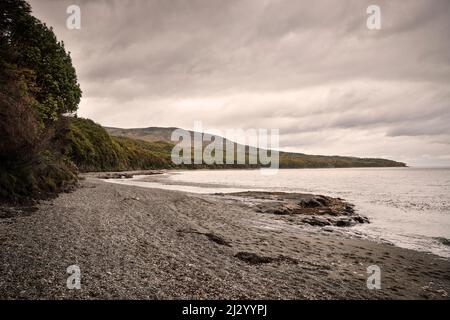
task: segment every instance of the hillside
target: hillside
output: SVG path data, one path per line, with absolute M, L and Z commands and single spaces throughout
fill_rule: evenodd
M 308 155 L 300 153 L 280 152 L 280 168 L 328 168 L 351 167 L 402 167 L 407 166 L 403 163 L 391 160 L 375 158 L 363 158 L 336 156 Z M 174 145 L 174 142 L 170 140 L 171 134 L 176 128 L 166 128 L 158 127 L 138 128 L 126 129 L 109 127 L 105 127 L 106 131 L 112 136 L 133 139 L 137 139 L 151 143 L 159 142 Z M 170 160 L 170 153 L 168 156 Z M 189 132 L 193 135 L 192 131 Z
M 81 172 L 94 171 L 117 171 L 151 169 L 166 169 L 175 168 L 179 169 L 200 168 L 256 168 L 256 165 L 208 165 L 204 164 L 196 165 L 173 165 L 171 158 L 171 153 L 174 143 L 169 140 L 160 138 L 171 129 L 159 128 L 146 131 L 159 132 L 152 138 L 149 136 L 147 141 L 140 139 L 135 139 L 136 135 L 132 134 L 132 138 L 125 136 L 118 136 L 110 135 L 103 127 L 89 119 L 77 118 L 69 118 L 69 131 L 67 135 L 65 143 L 67 156 L 78 168 Z
M 150 143 L 140 140 L 121 137 L 110 136 L 104 128 L 88 119 L 78 118 L 71 118 L 66 142 L 68 155 L 81 171 L 114 171 L 163 168 L 169 168 L 171 165 L 170 152 L 173 145 L 163 141 L 159 142 Z
M 104 127 L 107 132 L 112 136 L 119 136 L 151 142 L 162 141 L 172 143 L 171 138 L 172 131 L 178 128 L 172 127 L 167 128 L 161 127 L 150 127 L 146 128 L 126 129 L 110 127 Z

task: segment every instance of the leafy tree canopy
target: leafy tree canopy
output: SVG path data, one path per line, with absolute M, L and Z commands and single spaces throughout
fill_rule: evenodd
M 12 70 L 20 75 L 21 80 L 26 82 L 28 89 L 37 101 L 37 110 L 41 121 L 46 124 L 56 121 L 61 114 L 76 111 L 81 97 L 81 92 L 70 56 L 65 50 L 64 43 L 58 41 L 52 29 L 32 16 L 29 4 L 23 0 L 0 0 L 0 65 L 2 73 Z

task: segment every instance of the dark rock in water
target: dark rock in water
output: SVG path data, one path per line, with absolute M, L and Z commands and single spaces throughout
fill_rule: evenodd
M 350 204 L 346 204 L 345 209 L 346 212 L 350 213 L 354 213 L 354 205 Z
M 353 225 L 352 221 L 347 219 L 340 219 L 336 221 L 336 226 L 341 227 L 348 227 Z
M 307 217 L 302 219 L 302 222 L 313 226 L 330 226 L 331 224 L 328 220 L 315 216 L 310 216 L 312 217 Z
M 358 215 L 356 215 L 356 216 L 352 218 L 358 223 L 369 223 L 369 219 L 366 217 Z
M 449 246 L 450 246 L 450 240 L 446 238 L 442 237 L 436 237 L 438 238 L 434 238 L 444 245 Z

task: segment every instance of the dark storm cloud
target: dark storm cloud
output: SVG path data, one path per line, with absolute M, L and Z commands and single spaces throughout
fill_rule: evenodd
M 194 120 L 201 120 L 211 128 L 280 128 L 282 144 L 293 150 L 326 153 L 386 156 L 415 163 L 431 163 L 429 159 L 449 159 L 450 111 L 450 0 L 372 1 L 349 0 L 345 1 L 323 0 L 317 1 L 239 0 L 163 0 L 157 1 L 135 0 L 82 1 L 32 0 L 35 15 L 54 27 L 59 38 L 64 40 L 73 57 L 84 94 L 79 113 L 103 124 L 126 127 L 151 126 L 175 126 L 191 128 Z M 69 4 L 78 4 L 82 12 L 82 30 L 69 30 L 65 27 L 66 9 Z M 366 28 L 366 7 L 371 4 L 381 5 L 382 30 L 371 31 Z

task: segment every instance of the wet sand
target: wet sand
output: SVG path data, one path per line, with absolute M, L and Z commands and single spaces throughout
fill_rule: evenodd
M 61 195 L 56 199 L 39 204 L 36 209 L 11 212 L 3 210 L 0 219 L 0 298 L 7 299 L 266 299 L 447 299 L 450 292 L 450 260 L 433 255 L 360 239 L 353 239 L 334 231 L 302 224 L 292 215 L 274 214 L 261 209 L 244 198 L 233 198 L 216 195 L 204 195 L 115 184 L 104 182 L 88 175 L 74 192 Z M 367 269 L 371 265 L 378 265 L 381 270 L 381 290 L 369 290 L 366 285 Z M 81 270 L 81 290 L 68 290 L 66 267 L 77 264 Z

